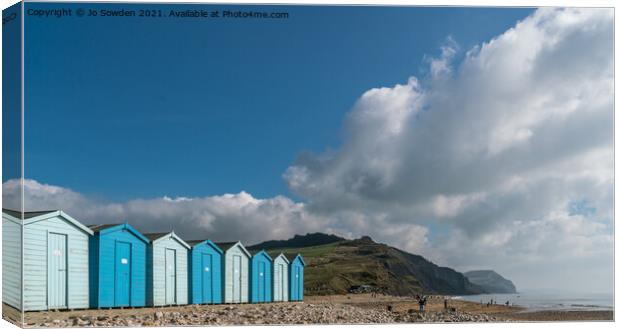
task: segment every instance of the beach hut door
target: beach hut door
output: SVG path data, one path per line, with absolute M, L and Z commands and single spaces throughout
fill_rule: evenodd
M 294 267 L 293 265 L 293 278 L 292 283 L 293 285 L 292 290 L 292 294 L 291 299 L 294 300 L 298 300 L 299 298 L 299 266 L 295 265 Z
M 258 266 L 259 270 L 258 277 L 258 301 L 260 302 L 264 302 L 265 300 L 265 276 L 266 278 L 265 271 L 265 263 L 263 262 L 259 262 Z
M 165 303 L 169 305 L 176 304 L 176 250 L 172 249 L 166 249 L 165 252 Z
M 48 242 L 48 309 L 58 309 L 67 307 L 67 237 L 65 234 L 49 233 Z
M 281 301 L 281 288 L 280 284 L 281 278 L 281 264 L 277 264 L 274 270 L 274 301 Z
M 128 306 L 130 298 L 130 289 L 131 251 L 131 243 L 116 241 L 115 252 L 115 306 Z
M 284 265 L 282 264 L 278 264 L 279 272 L 279 277 L 277 283 L 278 288 L 279 286 L 279 299 L 280 301 L 284 301 L 285 284 L 284 269 Z
M 212 296 L 212 255 L 204 253 L 202 255 L 202 286 L 203 292 L 202 290 L 203 303 L 213 303 Z
M 232 293 L 233 299 L 232 297 L 232 302 L 239 303 L 241 302 L 241 256 L 237 255 L 233 255 L 233 268 Z

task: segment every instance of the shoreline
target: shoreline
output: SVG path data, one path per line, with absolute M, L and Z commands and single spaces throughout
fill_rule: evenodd
M 555 321 L 614 321 L 614 308 L 607 309 L 603 307 L 593 307 L 592 309 L 582 308 L 529 308 L 525 306 L 517 305 L 512 305 L 507 313 L 500 315 L 504 318 L 514 321 L 526 322 Z M 483 310 L 485 304 L 462 298 L 464 296 L 450 296 L 451 300 L 460 303 L 471 303 L 479 305 Z
M 614 310 L 541 310 L 531 309 L 521 306 L 509 306 L 497 304 L 487 306 L 478 302 L 452 298 L 454 296 L 430 295 L 426 307 L 426 312 L 445 313 L 443 302 L 444 298 L 449 298 L 449 308 L 454 308 L 459 313 L 490 316 L 495 318 L 498 323 L 506 321 L 513 322 L 580 321 L 614 321 Z M 320 302 L 326 300 L 333 303 L 341 303 L 360 307 L 373 308 L 390 305 L 394 311 L 404 313 L 418 312 L 419 307 L 416 300 L 410 297 L 400 297 L 379 295 L 373 299 L 369 294 L 350 294 L 346 295 L 314 296 L 306 298 L 314 302 Z

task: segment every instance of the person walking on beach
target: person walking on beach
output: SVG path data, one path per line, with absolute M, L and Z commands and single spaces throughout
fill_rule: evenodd
M 444 298 L 444 309 L 448 310 L 446 309 L 448 309 L 448 299 L 446 298 Z
M 418 303 L 419 303 L 420 312 L 424 312 L 426 310 L 424 310 L 426 302 L 426 298 L 427 297 L 423 296 L 419 299 Z

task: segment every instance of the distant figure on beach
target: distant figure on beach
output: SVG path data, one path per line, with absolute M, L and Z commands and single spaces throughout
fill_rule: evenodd
M 448 309 L 448 299 L 446 298 L 444 298 L 444 309 Z
M 424 308 L 427 300 L 426 296 L 422 296 L 419 300 L 418 302 L 419 304 L 420 312 L 424 312 L 425 311 Z

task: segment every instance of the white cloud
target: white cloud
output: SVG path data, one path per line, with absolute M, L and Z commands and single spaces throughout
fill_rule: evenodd
M 135 199 L 124 202 L 110 202 L 83 195 L 70 189 L 41 183 L 27 178 L 24 182 L 24 203 L 27 211 L 61 209 L 85 224 L 121 223 L 127 221 L 143 232 L 163 232 L 173 230 L 185 239 L 211 239 L 216 241 L 241 240 L 247 245 L 271 239 L 282 239 L 289 238 L 296 234 L 319 232 L 331 233 L 350 238 L 356 238 L 373 231 L 372 236 L 383 241 L 395 241 L 404 232 L 409 232 L 408 237 L 416 236 L 415 240 L 404 239 L 398 246 L 408 250 L 421 251 L 425 245 L 427 229 L 421 226 L 412 224 L 396 229 L 388 225 L 374 226 L 375 218 L 356 211 L 343 211 L 329 216 L 325 216 L 309 210 L 307 205 L 282 196 L 265 199 L 258 199 L 244 191 L 238 193 L 203 197 L 165 197 L 149 199 Z M 3 184 L 3 202 L 8 205 L 16 202 L 22 194 L 18 180 L 9 180 Z
M 317 226 L 323 221 L 319 218 L 314 218 L 306 212 L 304 204 L 294 202 L 287 198 L 278 196 L 270 199 L 258 199 L 245 192 L 215 196 L 190 198 L 186 197 L 171 198 L 166 196 L 152 199 L 136 199 L 121 203 L 109 202 L 88 197 L 66 188 L 43 184 L 33 180 L 24 180 L 25 206 L 27 210 L 62 209 L 86 224 L 128 222 L 145 232 L 156 232 L 174 230 L 186 239 L 209 238 L 221 241 L 226 240 L 243 240 L 246 244 L 274 238 L 289 237 L 297 233 L 304 233 L 317 230 Z M 10 203 L 19 197 L 20 191 L 18 181 L 10 180 L 3 184 L 4 203 Z
M 425 248 L 435 259 L 460 268 L 473 264 L 518 272 L 511 264 L 534 262 L 543 267 L 568 259 L 591 264 L 606 276 L 599 285 L 611 286 L 613 153 L 613 11 L 608 9 L 547 9 L 539 10 L 501 35 L 468 51 L 461 63 L 451 64 L 458 48 L 452 39 L 442 48 L 440 57 L 429 61 L 430 75 L 423 78 L 411 77 L 405 85 L 373 89 L 362 96 L 347 118 L 343 144 L 335 151 L 320 155 L 304 154 L 283 175 L 291 190 L 311 201 L 311 209 L 319 209 L 327 215 L 347 209 L 355 209 L 373 218 L 375 227 L 409 224 L 443 227 L 423 234 L 430 237 Z M 568 205 L 581 199 L 587 199 L 595 210 L 586 216 L 567 214 Z M 516 275 L 518 284 L 534 284 L 534 279 Z M 402 237 L 385 237 L 404 246 L 405 230 Z M 545 280 L 561 274 L 561 270 L 549 271 Z

